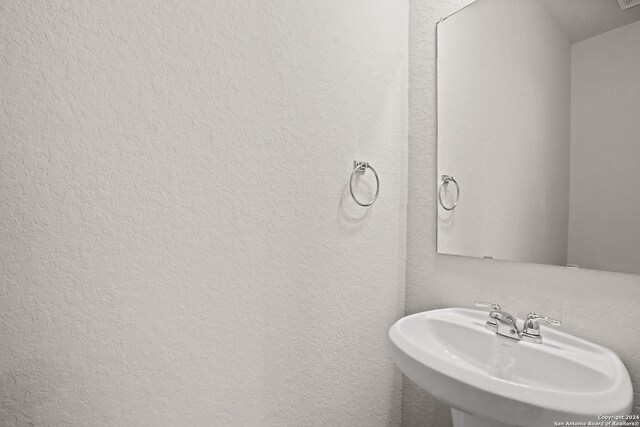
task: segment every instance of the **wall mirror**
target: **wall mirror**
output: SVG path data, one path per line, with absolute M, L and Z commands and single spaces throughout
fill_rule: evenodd
M 437 24 L 438 163 L 438 253 L 558 265 L 640 274 L 640 0 L 477 0 Z

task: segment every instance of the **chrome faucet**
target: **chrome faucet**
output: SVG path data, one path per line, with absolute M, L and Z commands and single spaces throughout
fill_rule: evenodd
M 518 328 L 518 320 L 512 315 L 501 310 L 501 308 L 498 304 L 475 301 L 475 306 L 480 307 L 486 307 L 490 309 L 489 318 L 486 323 L 485 327 L 489 330 L 497 334 L 513 339 L 536 343 L 542 343 L 539 321 L 544 321 L 554 325 L 561 325 L 560 321 L 532 313 L 529 313 L 523 323 L 522 330 Z

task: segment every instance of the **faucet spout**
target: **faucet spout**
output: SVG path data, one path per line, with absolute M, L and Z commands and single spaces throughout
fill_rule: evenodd
M 508 313 L 500 310 L 490 311 L 489 320 L 486 325 L 486 328 L 500 335 L 519 340 L 521 337 L 521 332 L 518 327 L 516 318 Z

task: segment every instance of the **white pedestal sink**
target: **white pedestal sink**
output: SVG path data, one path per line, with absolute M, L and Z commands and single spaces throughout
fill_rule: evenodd
M 603 421 L 598 416 L 630 414 L 633 392 L 628 372 L 616 354 L 607 349 L 587 341 L 550 328 L 542 328 L 543 342 L 538 344 L 515 340 L 498 335 L 486 329 L 487 311 L 458 308 L 451 308 L 420 313 L 402 318 L 391 327 L 389 334 L 392 345 L 394 361 L 405 375 L 419 386 L 452 408 L 454 427 L 503 427 L 507 426 L 544 427 L 554 426 L 554 422 L 579 421 Z

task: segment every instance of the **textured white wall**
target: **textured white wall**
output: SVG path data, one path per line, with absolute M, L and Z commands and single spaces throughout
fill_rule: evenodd
M 637 116 L 640 109 L 640 81 L 637 74 L 640 69 L 640 21 L 633 23 L 572 45 L 571 198 L 569 233 L 569 263 L 594 268 L 640 274 L 640 198 L 638 191 L 640 187 L 640 121 Z
M 0 425 L 398 425 L 400 418 L 401 377 L 388 356 L 387 329 L 403 312 L 405 270 L 407 58 L 408 4 L 403 0 L 257 1 L 6 1 L 0 6 L 0 271 Z M 369 160 L 377 169 L 383 183 L 378 203 L 368 210 L 353 205 L 346 186 L 353 159 Z
M 438 231 L 438 253 L 566 265 L 569 203 L 569 181 L 571 42 L 537 1 L 484 0 L 473 3 L 438 25 L 438 175 L 453 175 L 461 187 L 462 198 L 455 210 L 449 212 L 439 206 Z
M 508 311 L 521 316 L 531 311 L 560 318 L 564 322 L 562 329 L 611 348 L 619 354 L 629 370 L 635 386 L 635 412 L 640 413 L 640 343 L 635 322 L 640 316 L 640 276 L 572 269 L 554 266 L 528 264 L 436 255 L 436 102 L 435 93 L 436 47 L 435 30 L 437 21 L 469 3 L 469 0 L 413 0 L 410 5 L 409 83 L 411 88 L 409 99 L 409 187 L 407 249 L 407 314 L 432 309 L 455 306 L 470 306 L 475 299 L 499 302 Z M 449 409 L 406 380 L 403 395 L 403 425 L 441 427 L 450 425 Z

